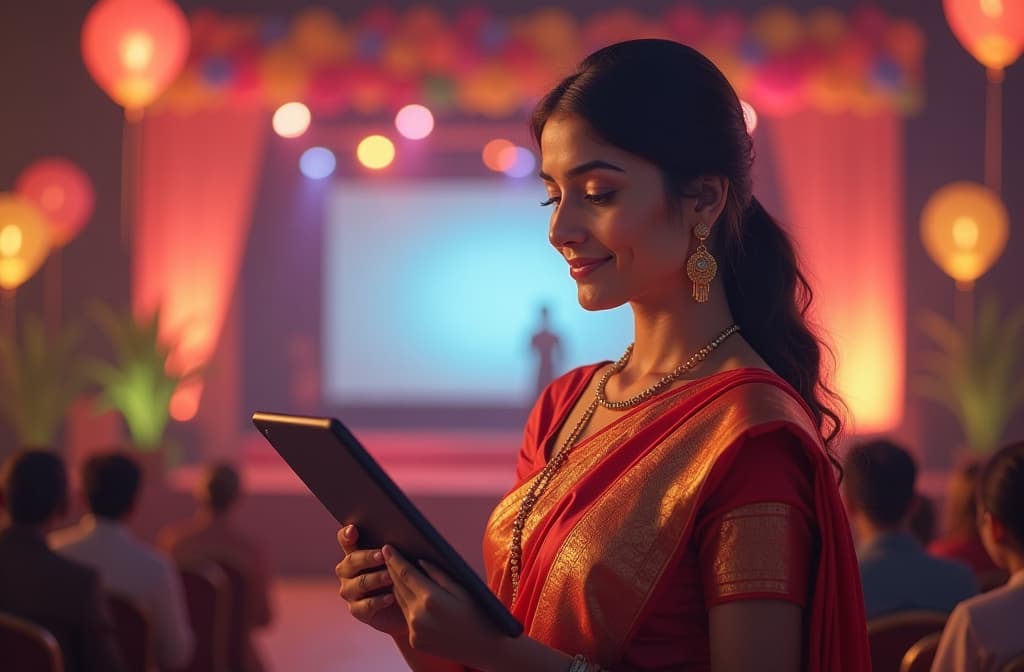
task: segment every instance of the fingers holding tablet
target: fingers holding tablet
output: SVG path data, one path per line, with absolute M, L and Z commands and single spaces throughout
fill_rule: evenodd
M 380 549 L 358 549 L 358 530 L 351 524 L 338 531 L 339 543 L 346 555 L 344 559 L 336 565 L 335 571 L 339 581 L 339 594 L 348 604 L 350 613 L 359 620 L 389 635 L 403 635 L 407 630 L 406 622 L 394 599 L 391 578 L 385 566 L 385 561 Z

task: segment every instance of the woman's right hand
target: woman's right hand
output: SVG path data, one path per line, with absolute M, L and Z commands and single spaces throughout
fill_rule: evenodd
M 381 549 L 357 549 L 358 531 L 354 525 L 348 525 L 338 531 L 338 541 L 345 554 L 344 559 L 335 566 L 340 585 L 339 595 L 348 603 L 350 613 L 358 620 L 397 639 L 408 637 L 408 627 L 402 611 L 395 602 L 390 575 L 387 571 Z

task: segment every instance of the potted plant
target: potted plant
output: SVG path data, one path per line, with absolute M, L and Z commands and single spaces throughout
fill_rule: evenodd
M 1020 353 L 1019 343 L 1024 327 L 1024 306 L 1019 306 L 1003 318 L 996 300 L 990 297 L 982 305 L 972 329 L 966 330 L 958 327 L 937 313 L 928 312 L 922 316 L 921 327 L 932 343 L 932 348 L 924 353 L 924 371 L 917 378 L 915 387 L 918 393 L 940 404 L 952 413 L 959 422 L 970 450 L 987 455 L 1000 445 L 1005 431 L 1015 412 L 1024 405 L 1024 376 L 1018 372 Z
M 179 384 L 200 375 L 200 370 L 196 369 L 179 374 L 168 370 L 168 360 L 174 346 L 160 340 L 160 311 L 156 309 L 148 319 L 137 319 L 130 311 L 116 312 L 106 305 L 98 304 L 92 309 L 92 316 L 107 338 L 112 347 L 113 359 L 92 358 L 86 362 L 86 374 L 100 388 L 99 410 L 115 409 L 124 419 L 132 447 L 140 452 L 140 457 L 145 466 L 157 469 L 157 480 L 169 459 L 174 457 L 167 444 L 165 436 L 170 417 L 170 401 Z
M 20 343 L 14 334 L 6 334 L 0 338 L 0 414 L 11 424 L 19 444 L 52 447 L 71 403 L 84 386 L 85 380 L 76 361 L 76 350 L 80 336 L 78 328 L 72 324 L 49 333 L 37 316 L 31 316 L 26 319 Z

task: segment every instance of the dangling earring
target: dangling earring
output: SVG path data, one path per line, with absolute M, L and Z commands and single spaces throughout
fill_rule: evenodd
M 704 303 L 708 301 L 709 297 L 710 284 L 717 274 L 717 261 L 706 248 L 704 241 L 710 236 L 710 228 L 706 223 L 700 223 L 694 229 L 694 234 L 698 240 L 698 246 L 696 250 L 687 261 L 687 274 L 693 283 L 692 294 L 694 300 L 699 303 Z

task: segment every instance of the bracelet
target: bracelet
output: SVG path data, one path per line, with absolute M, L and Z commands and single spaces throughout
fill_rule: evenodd
M 590 668 L 590 665 L 587 659 L 581 654 L 577 654 L 572 661 L 568 672 L 589 672 Z

